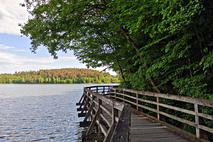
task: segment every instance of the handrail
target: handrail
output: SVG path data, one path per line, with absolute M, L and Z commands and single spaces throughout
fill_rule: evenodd
M 91 92 L 95 92 L 103 95 L 107 95 L 110 91 L 111 88 L 116 88 L 119 86 L 117 85 L 96 85 L 92 86 L 84 87 L 84 90 L 88 89 L 93 91 Z
M 151 112 L 155 114 L 154 116 L 157 120 L 166 122 L 168 118 L 188 125 L 194 128 L 195 128 L 195 134 L 194 134 L 196 139 L 200 139 L 202 138 L 201 131 L 205 131 L 211 134 L 213 134 L 213 128 L 210 127 L 201 123 L 201 120 L 211 121 L 212 123 L 213 119 L 213 115 L 202 112 L 200 111 L 206 107 L 212 109 L 213 107 L 213 101 L 208 100 L 198 99 L 187 97 L 174 95 L 155 93 L 141 91 L 137 91 L 129 89 L 113 88 L 111 88 L 110 95 L 113 98 L 127 103 L 134 107 L 138 110 L 143 110 Z M 178 112 L 189 116 L 193 116 L 193 120 L 187 120 L 186 118 L 175 115 L 174 112 Z M 182 106 L 178 106 L 174 104 L 181 104 Z M 190 108 L 184 107 L 184 106 L 188 106 Z M 168 104 L 172 102 L 172 105 Z M 167 119 L 163 119 L 163 117 L 165 118 L 166 117 Z
M 92 86 L 84 87 L 84 91 L 83 94 L 78 103 L 76 103 L 76 105 L 80 105 L 80 104 L 83 100 L 86 89 L 89 89 L 93 91 L 94 92 L 100 93 L 100 94 L 104 95 L 108 95 L 110 91 L 110 90 L 112 87 L 116 88 L 119 86 L 117 85 L 96 85 Z
M 78 104 L 80 107 L 76 110 L 81 111 L 78 116 L 85 116 L 84 120 L 79 124 L 82 126 L 86 126 L 88 127 L 85 134 L 84 138 L 89 140 L 89 136 L 93 133 L 93 129 L 95 125 L 96 127 L 96 133 L 98 134 L 102 134 L 103 138 L 103 142 L 119 142 L 117 141 L 128 142 L 129 140 L 129 129 L 131 116 L 130 107 L 129 105 L 119 102 L 113 100 L 106 96 L 109 92 L 114 86 L 92 86 L 88 87 L 85 87 L 83 96 Z

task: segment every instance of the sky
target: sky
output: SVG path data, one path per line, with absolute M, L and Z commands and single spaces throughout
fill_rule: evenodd
M 46 48 L 42 46 L 37 50 L 36 54 L 32 53 L 30 49 L 31 45 L 30 42 L 31 42 L 29 38 L 25 36 L 21 35 L 20 30 L 19 24 L 24 24 L 27 20 L 29 15 L 28 14 L 25 7 L 21 7 L 20 4 L 24 2 L 24 0 L 0 0 L 0 73 L 13 73 L 17 71 L 35 71 L 40 69 L 71 68 L 86 68 L 86 66 L 78 61 L 76 57 L 74 56 L 72 51 L 67 53 L 59 52 L 58 54 L 59 58 L 55 59 L 49 54 Z M 101 67 L 96 70 L 102 70 L 106 67 Z M 116 74 L 109 70 L 110 74 Z

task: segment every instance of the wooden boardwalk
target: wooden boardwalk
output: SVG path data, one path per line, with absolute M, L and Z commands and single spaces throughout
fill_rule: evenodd
M 186 139 L 171 131 L 165 126 L 161 125 L 162 124 L 155 121 L 154 121 L 143 115 L 135 113 L 132 113 L 131 117 L 131 121 L 130 136 L 131 142 L 186 142 L 190 141 Z
M 115 88 L 111 86 L 93 86 L 84 88 L 84 94 L 77 105 L 79 106 L 78 111 L 80 112 L 78 116 L 85 118 L 79 125 L 86 128 L 82 141 L 87 142 L 95 142 L 93 141 L 102 142 L 190 142 L 188 141 L 210 142 L 213 135 L 213 128 L 207 126 L 200 123 L 200 119 L 205 120 L 213 120 L 213 116 L 210 114 L 206 114 L 202 112 L 203 106 L 210 109 L 213 108 L 213 102 L 206 100 L 199 100 L 191 98 L 171 95 L 160 94 Z M 195 128 L 195 134 L 186 131 L 170 124 L 165 121 L 165 116 L 167 120 L 173 120 L 181 122 L 182 124 L 191 126 Z M 194 115 L 194 121 L 189 121 L 174 114 L 178 111 L 187 114 Z M 173 104 L 166 104 L 165 100 L 173 101 Z M 181 107 L 175 104 L 177 101 L 182 103 Z M 185 104 L 193 109 L 184 108 Z M 200 138 L 204 136 L 208 139 Z M 208 132 L 207 135 L 204 131 Z M 174 111 L 167 111 L 172 110 Z
M 170 130 L 167 126 L 163 125 L 155 120 L 148 117 L 139 112 L 139 111 L 132 109 L 131 112 L 131 117 L 130 134 L 129 133 L 131 142 L 192 142 L 188 139 L 184 138 L 184 137 L 179 135 L 173 131 Z M 105 113 L 103 113 L 103 115 L 108 121 L 109 123 L 111 120 L 111 118 Z M 108 109 L 106 110 L 110 111 L 110 107 L 106 104 L 103 101 L 103 105 Z

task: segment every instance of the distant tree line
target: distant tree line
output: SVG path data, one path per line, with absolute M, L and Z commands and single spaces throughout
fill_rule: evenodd
M 0 74 L 0 83 L 25 83 L 34 84 L 36 83 L 41 84 L 39 83 L 43 84 L 47 83 L 47 84 L 51 83 L 58 84 L 64 84 L 83 83 L 115 83 L 119 82 L 119 81 L 118 77 L 110 75 L 109 73 L 106 73 L 94 70 L 88 69 L 82 69 L 68 68 L 66 69 L 57 69 L 43 70 L 37 71 L 21 72 L 17 72 L 13 74 Z

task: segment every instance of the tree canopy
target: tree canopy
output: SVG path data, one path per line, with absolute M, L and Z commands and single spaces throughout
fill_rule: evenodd
M 21 32 L 25 35 L 30 37 L 32 41 L 32 51 L 35 51 L 41 45 L 46 46 L 51 54 L 57 58 L 57 51 L 62 50 L 62 51 L 73 50 L 78 59 L 92 67 L 107 66 L 118 72 L 122 79 L 122 85 L 129 88 L 176 94 L 184 95 L 201 98 L 213 99 L 213 50 L 213 15 L 213 2 L 205 0 L 110 0 L 26 0 L 25 5 L 32 16 L 24 26 L 23 24 Z

